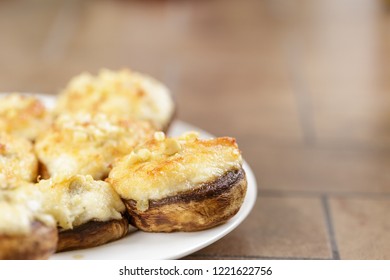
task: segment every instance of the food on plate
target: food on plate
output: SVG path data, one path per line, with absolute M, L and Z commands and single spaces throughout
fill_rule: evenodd
M 168 89 L 161 83 L 149 76 L 136 72 L 125 69 L 120 71 L 105 70 L 101 71 L 96 77 L 88 73 L 84 73 L 72 79 L 60 95 L 56 109 L 57 114 L 85 112 L 92 114 L 99 113 L 104 113 L 111 117 L 138 119 L 149 121 L 153 123 L 157 130 L 167 130 L 172 120 L 174 113 L 174 101 Z
M 37 177 L 38 162 L 33 150 L 33 144 L 27 139 L 0 132 L 0 189 L 13 188 L 18 185 L 18 182 L 34 182 Z
M 30 195 L 34 190 L 34 186 L 26 185 L 28 186 L 8 190 L 0 189 L 0 259 L 46 259 L 55 252 L 58 239 L 57 228 L 54 219 L 41 211 L 39 200 L 34 200 L 35 195 Z
M 43 178 L 55 176 L 90 175 L 97 180 L 106 178 L 113 162 L 117 158 L 130 153 L 134 147 L 152 138 L 155 130 L 148 122 L 139 120 L 110 120 L 106 115 L 100 114 L 93 115 L 87 114 L 79 114 L 75 115 L 63 115 L 57 118 L 51 129 L 47 131 L 38 138 L 35 145 L 35 150 L 41 165 L 41 174 Z
M 225 222 L 237 213 L 243 202 L 246 193 L 247 185 L 245 173 L 242 167 L 242 157 L 234 138 L 225 137 L 207 140 L 199 139 L 197 133 L 188 133 L 176 138 L 166 138 L 163 132 L 157 132 L 152 140 L 136 148 L 133 152 L 117 161 L 111 171 L 107 180 L 123 199 L 130 217 L 130 223 L 141 230 L 151 232 L 194 231 L 207 229 Z
M 104 244 L 124 237 L 128 231 L 128 221 L 123 215 L 125 212 L 125 207 L 122 201 L 118 195 L 108 183 L 103 181 L 96 181 L 90 176 L 84 176 L 79 175 L 65 178 L 58 177 L 47 180 L 42 180 L 35 186 L 40 190 L 43 195 L 42 212 L 52 215 L 57 222 L 59 230 L 59 238 L 57 251 L 64 251 L 76 249 L 88 248 Z
M 31 140 L 33 140 L 49 126 L 51 122 L 51 115 L 39 99 L 32 96 L 26 96 L 15 93 L 14 94 L 4 95 L 0 95 L 0 132 L 4 132 L 8 133 Z
M 175 107 L 172 95 L 162 83 L 146 75 L 126 69 L 119 71 L 102 70 L 97 76 L 86 73 L 74 77 L 62 91 L 52 112 L 45 108 L 39 98 L 17 94 L 0 95 L 0 259 L 47 259 L 52 253 L 94 247 L 122 238 L 128 234 L 130 224 L 143 231 L 150 232 L 200 231 L 214 227 L 227 221 L 239 211 L 246 195 L 247 183 L 245 172 L 242 166 L 242 156 L 235 139 L 228 137 L 201 140 L 196 132 L 189 132 L 174 138 L 165 137 L 165 133 L 174 117 Z

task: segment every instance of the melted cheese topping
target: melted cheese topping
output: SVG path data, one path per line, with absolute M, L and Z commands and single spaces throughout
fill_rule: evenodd
M 64 230 L 71 229 L 91 221 L 99 221 L 103 222 L 115 219 L 122 219 L 121 213 L 125 211 L 125 207 L 122 201 L 118 195 L 109 184 L 103 181 L 94 181 L 91 176 L 81 176 L 79 175 L 68 178 L 63 178 L 59 177 L 48 180 L 42 180 L 36 185 L 43 195 L 43 211 L 53 216 L 60 227 Z
M 207 140 L 202 140 L 198 138 L 196 134 L 190 133 L 177 138 L 165 138 L 162 133 L 156 133 L 154 139 L 139 147 L 131 153 L 118 161 L 110 173 L 108 180 L 123 199 L 136 199 L 139 210 L 146 210 L 148 206 L 148 200 L 155 200 L 170 196 L 199 187 L 200 184 L 212 181 L 223 175 L 228 171 L 242 168 L 242 160 L 240 152 L 234 139 L 226 137 Z
M 55 226 L 55 222 L 53 218 L 41 211 L 42 206 L 41 203 L 41 193 L 36 189 L 34 185 L 27 184 L 16 189 L 8 190 L 0 190 L 0 234 L 28 234 L 31 230 L 32 223 L 35 221 L 39 221 L 49 226 Z
M 105 115 L 99 114 L 93 116 L 85 114 L 79 114 L 74 116 L 64 115 L 58 118 L 54 124 L 53 128 L 37 139 L 35 149 L 38 157 L 45 165 L 51 176 L 91 175 L 94 179 L 102 179 L 107 176 L 112 164 L 115 159 L 131 152 L 136 145 L 145 142 L 153 137 L 154 129 L 148 122 L 140 121 L 110 121 Z
M 37 177 L 37 172 L 38 164 L 37 159 L 33 151 L 33 146 L 27 139 L 21 138 L 7 134 L 0 133 L 0 189 L 16 187 L 19 183 L 24 181 L 29 182 L 33 182 Z
M 50 115 L 42 103 L 37 98 L 30 96 L 24 96 L 15 93 L 15 94 L 8 95 L 1 97 L 0 95 L 0 132 L 6 132 L 33 140 L 49 126 L 51 121 Z
M 73 78 L 61 94 L 57 106 L 56 111 L 60 113 L 70 113 L 85 112 L 93 114 L 97 113 L 101 113 L 122 118 L 132 118 L 150 121 L 159 129 L 163 129 L 167 127 L 172 117 L 174 110 L 174 104 L 170 92 L 164 85 L 148 76 L 128 70 L 124 70 L 116 72 L 108 70 L 102 70 L 97 76 L 93 76 L 87 72 Z

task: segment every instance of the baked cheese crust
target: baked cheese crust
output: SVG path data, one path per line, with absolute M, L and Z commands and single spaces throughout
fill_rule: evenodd
M 84 176 L 78 175 L 70 177 L 58 177 L 47 180 L 41 180 L 36 186 L 42 194 L 42 212 L 52 215 L 62 230 L 67 230 L 84 224 L 90 221 L 97 221 L 102 222 L 122 219 L 122 214 L 126 209 L 120 197 L 107 182 L 101 181 L 96 181 L 90 176 Z
M 4 132 L 29 139 L 29 140 L 33 140 L 49 126 L 51 121 L 51 116 L 40 100 L 32 96 L 26 96 L 15 93 L 8 95 L 0 95 L 0 132 Z
M 130 153 L 134 147 L 152 138 L 155 131 L 153 127 L 147 122 L 143 121 L 137 121 L 109 120 L 106 115 L 98 114 L 92 116 L 88 114 L 80 114 L 76 115 L 64 115 L 59 117 L 51 129 L 36 140 L 35 150 L 39 159 L 45 166 L 51 176 L 91 175 L 94 179 L 102 179 L 106 178 L 113 162 L 117 158 Z
M 233 138 L 225 137 L 208 140 L 202 140 L 194 133 L 189 133 L 177 138 L 166 138 L 162 132 L 156 132 L 154 139 L 140 146 L 128 155 L 117 161 L 111 171 L 108 180 L 123 199 L 136 201 L 138 210 L 148 210 L 149 200 L 156 200 L 160 199 L 197 188 L 200 184 L 213 181 L 227 172 L 233 170 L 237 170 L 241 169 L 242 163 L 242 157 L 235 140 Z
M 150 121 L 160 130 L 167 128 L 173 116 L 174 110 L 174 104 L 170 92 L 163 84 L 148 76 L 125 69 L 120 71 L 113 71 L 104 69 L 96 76 L 86 73 L 81 74 L 72 79 L 60 95 L 56 109 L 56 113 L 72 113 L 85 112 L 93 114 L 98 113 L 104 113 L 111 117 L 128 118 L 145 120 Z
M 33 150 L 33 146 L 29 140 L 8 134 L 2 133 L 0 131 L 0 189 L 11 188 L 17 187 L 20 182 L 34 182 L 37 177 L 38 162 Z

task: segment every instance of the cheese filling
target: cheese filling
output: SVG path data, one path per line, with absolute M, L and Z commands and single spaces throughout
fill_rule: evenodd
M 44 213 L 41 209 L 42 207 L 41 202 L 42 202 L 40 193 L 33 184 L 26 184 L 16 189 L 8 190 L 0 190 L 0 234 L 17 235 L 23 235 L 27 234 L 31 231 L 32 223 L 36 221 L 39 221 L 49 226 L 55 227 L 55 221 L 51 216 Z
M 31 182 L 35 181 L 37 174 L 38 162 L 33 150 L 33 146 L 27 139 L 21 138 L 7 134 L 0 133 L 0 189 L 11 188 L 17 187 L 20 182 Z
M 17 136 L 26 138 L 30 140 L 33 140 L 50 125 L 51 117 L 49 113 L 40 100 L 35 97 L 22 95 L 14 93 L 9 95 L 1 96 L 0 94 L 0 132 L 6 132 Z
M 59 227 L 64 230 L 71 229 L 91 221 L 98 221 L 103 222 L 115 219 L 122 219 L 122 214 L 125 210 L 125 206 L 117 193 L 112 188 L 109 184 L 103 181 L 94 181 L 91 176 L 84 176 L 78 175 L 68 178 L 63 178 L 59 177 L 48 180 L 41 180 L 36 187 L 40 190 L 43 195 L 42 211 L 53 216 L 57 222 Z
M 73 78 L 61 94 L 56 109 L 57 113 L 72 113 L 85 112 L 93 114 L 97 113 L 101 113 L 122 118 L 132 118 L 150 121 L 159 129 L 165 128 L 171 119 L 174 109 L 174 104 L 170 92 L 164 85 L 150 77 L 130 70 L 112 71 L 104 69 L 95 77 L 87 72 Z
M 196 189 L 200 184 L 213 181 L 227 172 L 233 170 L 241 169 L 242 163 L 242 156 L 234 139 L 226 137 L 207 140 L 202 140 L 198 138 L 197 134 L 189 133 L 177 138 L 165 138 L 161 132 L 155 134 L 155 138 L 145 144 L 138 147 L 133 152 L 119 160 L 114 166 L 109 175 L 109 181 L 122 198 L 127 199 L 132 199 L 137 201 L 137 208 L 142 211 L 148 209 L 148 200 L 156 200 L 190 190 Z
M 37 139 L 35 149 L 38 157 L 45 165 L 51 176 L 58 176 L 89 175 L 96 179 L 103 179 L 107 176 L 113 162 L 117 158 L 127 154 L 132 151 L 134 147 L 141 143 L 145 142 L 153 137 L 154 129 L 148 122 L 138 121 L 109 120 L 107 116 L 102 114 L 93 115 L 87 114 L 80 114 L 76 115 L 63 115 L 57 119 L 52 129 Z

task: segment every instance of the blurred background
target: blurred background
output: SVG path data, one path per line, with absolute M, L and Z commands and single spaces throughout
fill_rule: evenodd
M 187 258 L 214 259 L 231 258 L 248 259 L 390 259 L 389 218 L 390 202 L 390 9 L 385 0 L 289 0 L 212 0 L 208 1 L 172 0 L 28 0 L 0 0 L 0 91 L 21 91 L 57 94 L 70 78 L 84 71 L 95 73 L 102 68 L 118 69 L 126 67 L 152 75 L 166 84 L 176 96 L 179 118 L 218 136 L 235 136 L 245 159 L 251 166 L 258 180 L 259 197 L 251 216 L 233 232 L 221 240 Z

